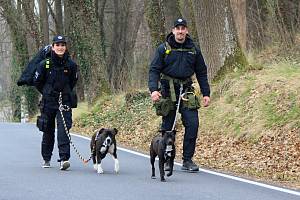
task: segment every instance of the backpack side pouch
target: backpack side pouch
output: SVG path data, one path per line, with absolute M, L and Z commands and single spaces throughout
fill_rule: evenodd
M 200 100 L 200 99 L 197 95 L 192 92 L 188 92 L 185 96 L 184 94 L 184 98 L 182 102 L 183 103 L 183 107 L 185 107 L 191 110 L 198 109 L 201 107 Z

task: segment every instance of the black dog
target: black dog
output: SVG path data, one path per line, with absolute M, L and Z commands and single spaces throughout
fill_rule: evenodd
M 118 130 L 114 128 L 115 129 L 108 129 L 102 128 L 102 129 L 93 135 L 91 140 L 90 145 L 92 156 L 94 167 L 94 169 L 98 171 L 96 172 L 102 174 L 103 170 L 101 166 L 101 160 L 105 157 L 108 152 L 112 155 L 115 162 L 115 164 L 114 169 L 117 174 L 119 171 L 119 162 L 117 158 L 117 152 L 116 154 L 117 148 L 115 136 L 117 134 Z
M 171 131 L 166 131 L 162 130 L 160 135 L 155 136 L 152 140 L 150 148 L 150 160 L 152 167 L 152 178 L 155 178 L 155 169 L 154 165 L 156 156 L 158 156 L 159 160 L 160 177 L 163 182 L 165 181 L 164 175 L 165 175 L 164 165 L 165 163 L 169 164 L 170 170 L 167 176 L 171 176 L 173 172 L 174 161 L 175 155 L 175 138 L 176 132 L 175 130 Z

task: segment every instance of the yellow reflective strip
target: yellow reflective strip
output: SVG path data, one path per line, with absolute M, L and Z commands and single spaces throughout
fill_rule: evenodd
M 50 66 L 50 60 L 48 59 L 47 58 L 45 68 L 47 68 L 47 70 Z

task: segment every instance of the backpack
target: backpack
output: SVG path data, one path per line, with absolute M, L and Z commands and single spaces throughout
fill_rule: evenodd
M 17 80 L 17 85 L 20 86 L 25 85 L 30 86 L 34 86 L 33 81 L 34 76 L 38 65 L 42 60 L 46 59 L 49 55 L 51 51 L 51 45 L 47 45 L 36 54 L 30 61 L 25 68 L 20 77 L 18 81 Z

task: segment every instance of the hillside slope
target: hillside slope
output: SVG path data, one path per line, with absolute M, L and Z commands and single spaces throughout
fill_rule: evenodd
M 269 65 L 262 67 L 253 67 L 243 71 L 238 70 L 228 74 L 217 82 L 212 84 L 212 101 L 210 107 L 199 109 L 200 119 L 200 127 L 196 153 L 194 159 L 201 167 L 214 169 L 279 184 L 293 188 L 300 188 L 300 65 L 292 62 L 281 62 L 275 65 Z M 156 116 L 147 91 L 136 91 L 124 95 L 103 97 L 89 111 L 82 114 L 74 120 L 73 132 L 89 135 L 101 127 L 114 127 L 119 129 L 118 142 L 122 145 L 148 154 L 149 144 L 153 136 L 157 134 L 160 122 L 160 118 Z M 176 159 L 181 162 L 183 130 L 180 119 L 177 125 L 178 134 L 176 138 L 177 152 Z

